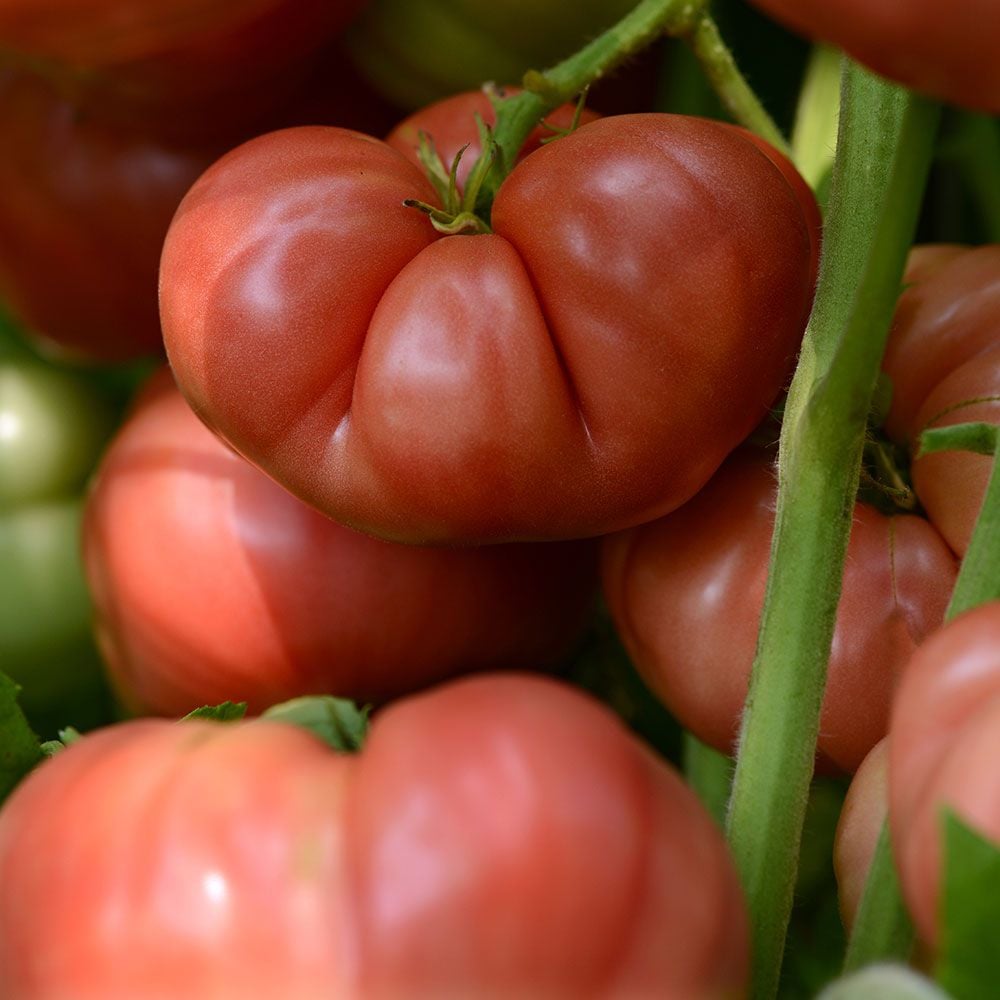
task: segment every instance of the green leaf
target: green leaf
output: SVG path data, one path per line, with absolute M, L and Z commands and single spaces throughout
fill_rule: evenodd
M 851 974 L 831 984 L 818 995 L 817 1000 L 948 1000 L 948 995 L 927 979 L 905 966 L 892 964 L 876 964 Z
M 941 934 L 939 955 L 935 973 L 936 980 L 958 1000 L 973 1000 L 996 995 L 996 985 L 1000 977 L 1000 952 L 997 948 L 997 929 L 1000 924 L 1000 847 L 966 825 L 950 810 L 945 810 L 942 817 L 944 852 L 943 886 L 940 906 Z
M 182 721 L 194 719 L 206 719 L 221 722 L 228 722 L 242 720 L 246 714 L 247 708 L 247 702 L 234 703 L 229 701 L 213 706 L 203 706 L 194 710 L 183 717 Z
M 38 741 L 17 701 L 19 687 L 8 677 L 0 671 L 0 801 L 6 798 L 19 782 L 44 756 Z
M 371 706 L 358 707 L 353 701 L 327 696 L 308 696 L 291 700 L 271 707 L 262 714 L 262 718 L 296 725 L 315 734 L 336 751 L 348 753 L 358 752 L 362 748 L 368 729 Z

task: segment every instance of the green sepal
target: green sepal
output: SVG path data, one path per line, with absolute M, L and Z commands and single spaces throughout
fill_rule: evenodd
M 221 722 L 239 721 L 245 717 L 247 710 L 247 702 L 234 703 L 229 700 L 214 706 L 202 706 L 187 714 L 181 721 L 197 719 L 204 719 Z
M 328 696 L 308 696 L 298 698 L 273 706 L 262 713 L 261 718 L 296 725 L 313 733 L 336 751 L 346 753 L 355 753 L 361 750 L 365 741 L 369 726 L 370 704 L 359 708 L 354 701 Z
M 935 972 L 937 982 L 958 1000 L 975 1000 L 996 995 L 996 985 L 1000 977 L 1000 953 L 997 949 L 997 929 L 1000 924 L 1000 845 L 990 841 L 964 823 L 951 809 L 942 811 L 943 873 L 939 910 L 940 944 Z
M 920 436 L 917 457 L 944 451 L 967 451 L 982 455 L 993 455 L 997 449 L 999 429 L 996 425 L 984 422 L 970 422 L 925 430 Z
M 31 728 L 17 700 L 19 686 L 6 675 L 0 672 L 0 803 L 4 800 L 14 788 L 44 757 L 37 737 Z

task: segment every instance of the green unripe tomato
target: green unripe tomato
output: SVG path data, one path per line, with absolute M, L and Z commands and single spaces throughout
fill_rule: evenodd
M 92 609 L 83 576 L 79 539 L 84 485 L 116 421 L 116 406 L 87 376 L 52 367 L 25 355 L 0 355 L 0 669 L 22 686 L 20 702 L 39 735 L 49 737 L 66 724 L 85 729 L 107 719 L 107 694 L 91 629 Z
M 115 411 L 109 399 L 82 377 L 66 371 L 28 360 L 0 360 L 0 511 L 43 500 L 79 494 L 115 422 Z

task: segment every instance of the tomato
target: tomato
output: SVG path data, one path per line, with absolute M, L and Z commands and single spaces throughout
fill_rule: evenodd
M 996 319 L 1000 306 L 1000 244 L 971 248 L 949 246 L 917 248 L 912 254 L 905 279 L 907 286 L 900 299 L 883 366 L 894 387 L 892 404 L 885 422 L 889 435 L 915 449 L 921 433 L 926 429 L 958 423 L 979 421 L 1000 424 L 1000 327 Z M 964 555 L 981 504 L 992 459 L 967 452 L 943 452 L 915 459 L 911 470 L 915 489 L 930 518 L 956 552 Z
M 949 5 L 946 17 L 933 0 L 751 0 L 757 7 L 806 35 L 841 47 L 856 59 L 889 78 L 952 103 L 992 112 L 1000 112 L 1000 68 L 995 57 L 1000 45 L 1000 36 L 994 0 L 962 0 Z
M 471 549 L 424 549 L 390 544 L 355 533 L 306 506 L 232 452 L 199 422 L 164 372 L 149 389 L 108 450 L 88 499 L 84 540 L 85 562 L 96 605 L 100 643 L 120 698 L 134 710 L 175 715 L 224 700 L 247 701 L 253 712 L 300 694 L 329 692 L 362 700 L 383 699 L 463 671 L 504 666 L 547 667 L 566 654 L 586 623 L 596 588 L 596 557 L 592 543 L 502 546 Z
M 732 752 L 747 691 L 765 589 L 773 527 L 776 486 L 768 461 L 758 453 L 742 453 L 731 460 L 697 497 L 668 517 L 607 539 L 602 557 L 605 594 L 621 638 L 644 678 L 685 727 L 721 751 Z M 866 504 L 856 504 L 820 725 L 819 764 L 852 773 L 887 729 L 890 701 L 898 678 L 914 648 L 942 621 L 956 575 L 955 560 L 944 541 L 924 519 L 908 515 L 888 517 Z
M 933 946 L 936 940 L 941 861 L 940 824 L 942 806 L 948 806 L 984 836 L 1000 842 L 1000 775 L 996 768 L 1000 746 L 1000 602 L 994 601 L 961 615 L 933 635 L 912 658 L 893 706 L 890 734 L 889 783 L 891 829 L 903 890 L 921 938 Z
M 260 117 L 262 106 L 272 107 L 293 86 L 303 64 L 359 11 L 363 0 L 0 0 L 0 48 L 49 77 L 77 104 L 145 126 L 152 120 L 183 131 L 193 124 L 211 120 L 216 134 Z
M 480 0 L 371 0 L 349 34 L 349 43 L 359 65 L 380 90 L 402 107 L 415 108 L 491 80 L 501 84 L 519 82 L 528 68 L 542 69 L 569 55 L 630 11 L 635 0 L 508 0 L 501 4 Z
M 796 193 L 773 162 L 738 131 L 704 120 L 664 115 L 636 115 L 596 120 L 525 158 L 504 182 L 493 205 L 491 234 L 442 237 L 402 200 L 436 201 L 428 181 L 395 150 L 366 136 L 335 129 L 289 130 L 254 139 L 217 162 L 188 193 L 169 230 L 161 266 L 161 316 L 168 353 L 181 387 L 199 414 L 235 448 L 309 503 L 353 527 L 400 541 L 537 539 L 593 535 L 658 516 L 688 499 L 765 413 L 786 375 L 811 303 L 815 243 Z
M 7 1000 L 214 998 L 238 996 L 313 998 L 646 996 L 720 998 L 740 993 L 747 966 L 746 922 L 735 873 L 713 823 L 675 773 L 638 743 L 605 708 L 550 680 L 509 675 L 465 680 L 394 705 L 376 717 L 361 757 L 337 756 L 303 731 L 270 720 L 239 723 L 136 721 L 87 737 L 43 765 L 18 788 L 0 814 L 0 991 Z
M 222 150 L 213 144 L 207 150 L 177 146 L 113 129 L 60 100 L 37 79 L 9 75 L 0 81 L 0 128 L 5 152 L 0 161 L 0 297 L 47 348 L 71 356 L 119 360 L 163 350 L 156 301 L 156 283 L 160 250 L 170 219 L 185 191 Z
M 837 827 L 833 858 L 838 887 L 838 893 L 841 916 L 845 928 L 851 930 L 861 901 L 871 864 L 883 826 L 888 816 L 888 738 L 883 738 L 871 749 L 858 768 L 850 784 Z
M 91 606 L 84 581 L 79 550 L 82 486 L 117 417 L 109 399 L 81 376 L 27 359 L 0 355 L 0 653 L 0 668 L 22 686 L 21 702 L 34 726 L 48 737 L 70 722 L 82 728 L 101 720 L 107 710 L 99 660 L 91 638 Z

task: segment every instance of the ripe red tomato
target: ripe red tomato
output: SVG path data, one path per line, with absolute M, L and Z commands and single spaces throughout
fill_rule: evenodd
M 877 72 L 916 89 L 957 104 L 992 112 L 1000 112 L 1000 67 L 995 56 L 1000 49 L 1000 33 L 994 0 L 956 0 L 945 11 L 933 0 L 751 0 L 757 7 L 806 35 L 844 48 L 849 54 Z
M 551 680 L 507 675 L 466 680 L 395 705 L 377 717 L 359 758 L 333 754 L 310 735 L 281 723 L 132 722 L 89 736 L 44 764 L 19 787 L 0 814 L 0 993 L 8 1000 L 156 1000 L 192 998 L 469 997 L 575 998 L 587 995 L 722 998 L 741 994 L 747 967 L 746 921 L 736 875 L 711 819 L 676 774 L 639 744 L 604 707 Z
M 287 95 L 307 61 L 360 10 L 363 0 L 0 0 L 0 48 L 53 80 L 77 104 L 145 126 L 151 121 L 184 131 L 191 125 L 212 119 L 216 134 L 238 128 Z
M 28 75 L 0 77 L 0 134 L 4 151 L 0 162 L 0 298 L 48 349 L 70 356 L 119 360 L 163 350 L 156 301 L 156 283 L 160 249 L 171 218 L 185 191 L 222 150 L 214 144 L 204 149 L 169 144 L 111 128 L 56 97 L 43 82 Z
M 923 430 L 974 420 L 1000 424 L 1000 250 L 1000 244 L 971 248 L 948 246 L 918 248 L 912 253 L 883 366 L 894 387 L 892 402 L 885 426 L 890 435 L 914 449 Z M 965 552 L 981 504 L 991 465 L 990 457 L 955 450 L 914 459 L 912 470 L 914 487 L 931 520 L 958 554 Z
M 36 75 L 0 73 L 0 239 L 0 298 L 47 352 L 84 360 L 118 361 L 163 352 L 156 295 L 159 258 L 169 223 L 187 188 L 229 147 L 230 130 L 189 142 L 123 127 L 68 102 Z M 350 88 L 351 102 L 346 104 L 337 65 L 314 75 L 272 116 L 255 122 L 261 130 L 311 119 L 345 124 L 381 114 L 355 81 Z M 253 132 L 240 130 L 236 142 Z
M 402 204 L 405 198 L 436 201 L 429 183 L 398 152 L 366 136 L 333 129 L 303 129 L 264 136 L 227 155 L 198 181 L 178 211 L 166 241 L 161 268 L 161 315 L 167 349 L 181 387 L 201 416 L 234 447 L 312 505 L 354 527 L 403 541 L 529 539 L 594 535 L 663 514 L 691 496 L 762 416 L 782 385 L 810 306 L 815 243 L 798 197 L 780 169 L 741 133 L 712 122 L 668 115 L 627 115 L 593 122 L 529 155 L 505 180 L 493 205 L 491 235 L 440 237 L 425 218 Z
M 773 527 L 776 484 L 767 460 L 754 452 L 736 455 L 695 499 L 669 516 L 607 539 L 602 557 L 605 595 L 623 642 L 646 681 L 687 729 L 722 752 L 732 752 L 746 695 L 764 596 Z M 925 520 L 909 515 L 889 517 L 860 502 L 855 509 L 822 714 L 818 747 L 820 764 L 852 773 L 887 729 L 891 696 L 898 677 L 914 648 L 942 621 L 956 575 L 955 560 L 945 543 Z
M 891 829 L 903 890 L 921 937 L 932 947 L 936 940 L 941 863 L 940 813 L 944 804 L 988 838 L 1000 841 L 1000 698 L 1000 602 L 994 600 L 960 616 L 929 638 L 912 658 L 893 706 L 889 746 L 889 786 Z
M 330 693 L 365 700 L 381 700 L 461 672 L 486 668 L 550 666 L 567 653 L 586 623 L 596 588 L 596 558 L 593 543 L 560 543 L 456 549 L 428 549 L 396 545 L 355 533 L 309 508 L 232 452 L 199 421 L 164 373 L 152 384 L 106 454 L 87 502 L 84 536 L 85 563 L 96 607 L 100 643 L 118 693 L 132 710 L 175 715 L 225 700 L 248 701 L 252 712 L 303 693 Z
M 837 882 L 840 911 L 843 924 L 848 930 L 852 928 L 863 893 L 882 828 L 888 816 L 888 738 L 883 738 L 870 751 L 859 766 L 851 782 L 842 809 L 836 832 L 833 860 Z

